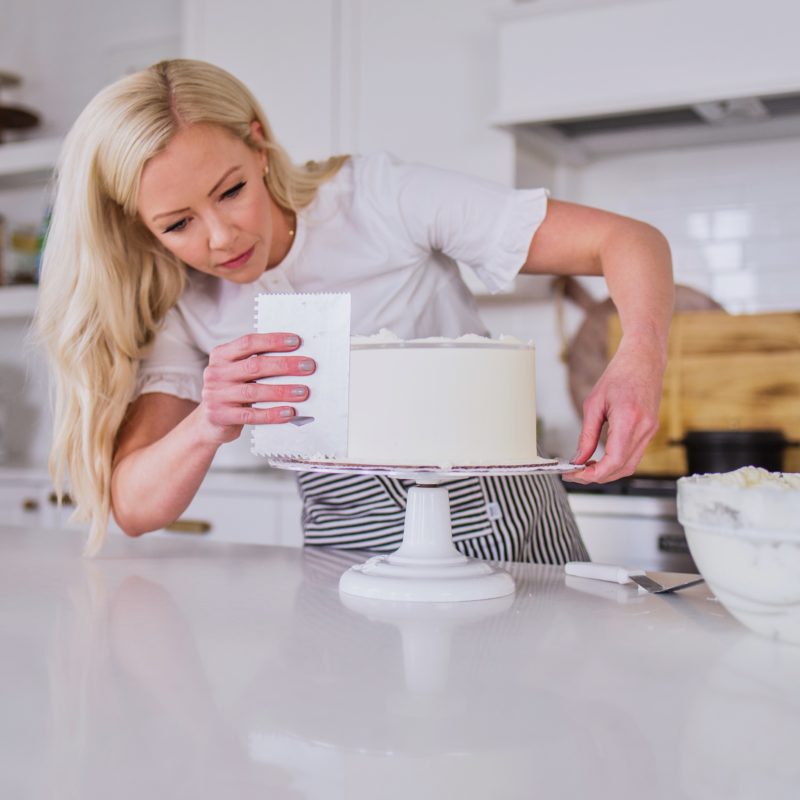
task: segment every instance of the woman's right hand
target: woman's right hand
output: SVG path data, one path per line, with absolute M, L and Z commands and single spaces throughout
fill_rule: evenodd
M 304 401 L 308 396 L 308 387 L 300 383 L 284 384 L 257 383 L 258 379 L 285 375 L 308 376 L 316 370 L 316 364 L 312 359 L 302 356 L 281 355 L 297 349 L 301 342 L 300 337 L 291 333 L 253 333 L 212 349 L 203 377 L 202 400 L 198 409 L 208 428 L 210 440 L 221 444 L 238 438 L 244 425 L 285 423 L 296 414 L 292 405 L 280 405 L 268 408 L 255 408 L 252 404 L 265 402 L 296 403 Z

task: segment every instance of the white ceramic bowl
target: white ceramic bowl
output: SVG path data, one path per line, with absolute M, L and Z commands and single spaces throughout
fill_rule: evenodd
M 692 476 L 678 480 L 678 518 L 684 528 L 691 553 L 696 565 L 717 598 L 731 614 L 750 629 L 765 636 L 800 645 L 800 474 L 770 473 L 762 469 L 746 467 L 731 473 Z

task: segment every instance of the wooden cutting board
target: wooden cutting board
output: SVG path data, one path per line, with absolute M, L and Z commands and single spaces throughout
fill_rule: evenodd
M 596 300 L 578 280 L 570 276 L 560 276 L 554 283 L 559 330 L 561 338 L 561 357 L 567 368 L 569 393 L 576 413 L 581 417 L 583 403 L 609 363 L 609 319 L 616 315 L 616 309 L 611 298 Z M 709 296 L 687 286 L 677 285 L 675 289 L 675 311 L 722 310 L 721 306 Z M 586 313 L 583 320 L 573 337 L 568 342 L 565 331 L 563 306 L 566 300 L 582 309 Z M 616 350 L 618 339 L 614 339 L 611 354 Z
M 800 440 L 800 312 L 730 315 L 720 311 L 676 312 L 669 336 L 669 355 L 660 410 L 660 428 L 637 469 L 637 474 L 658 475 L 684 475 L 687 469 L 684 447 L 669 442 L 682 438 L 688 430 L 781 429 L 788 440 Z M 609 353 L 613 353 L 621 337 L 619 317 L 615 315 L 609 317 L 608 339 Z M 800 447 L 786 450 L 786 471 L 800 471 Z

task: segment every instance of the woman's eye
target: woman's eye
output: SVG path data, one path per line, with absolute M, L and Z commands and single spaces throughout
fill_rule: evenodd
M 188 218 L 182 218 L 182 219 L 171 225 L 164 230 L 164 233 L 169 233 L 184 230 L 188 222 Z
M 246 181 L 241 181 L 228 190 L 223 193 L 222 198 L 228 198 L 235 197 L 241 190 L 246 184 Z

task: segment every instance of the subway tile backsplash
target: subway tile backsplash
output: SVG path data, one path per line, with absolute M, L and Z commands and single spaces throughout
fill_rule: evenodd
M 645 152 L 600 160 L 568 173 L 564 185 L 578 187 L 569 199 L 622 213 L 650 222 L 664 232 L 672 247 L 676 281 L 713 295 L 730 313 L 800 310 L 800 138 L 762 142 Z

